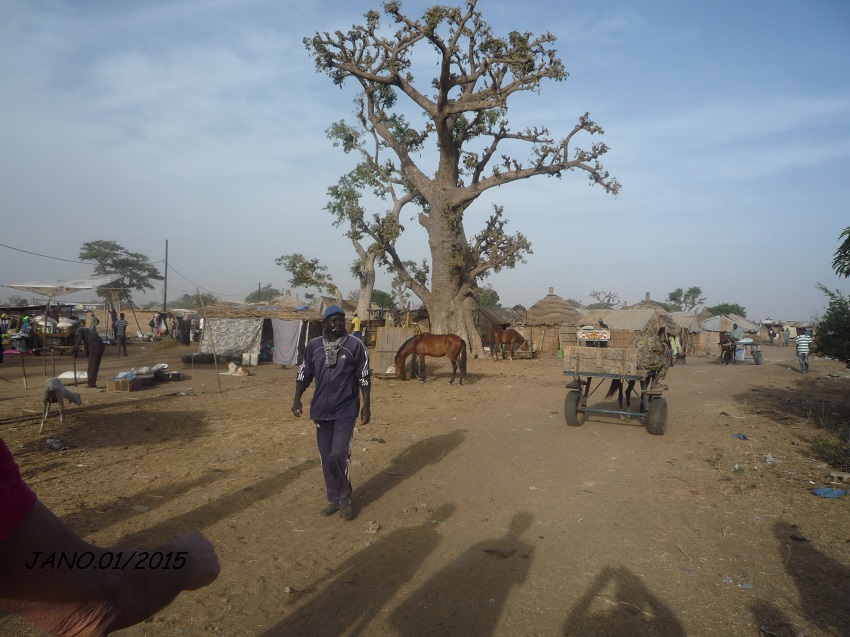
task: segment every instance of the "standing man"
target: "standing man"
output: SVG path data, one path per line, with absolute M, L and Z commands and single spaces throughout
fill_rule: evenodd
M 89 388 L 96 388 L 96 384 L 99 368 L 105 347 L 103 341 L 95 330 L 87 327 L 81 327 L 77 329 L 73 352 L 73 356 L 76 358 L 79 347 L 83 344 L 88 357 L 87 384 Z
M 115 335 L 115 328 L 114 323 L 118 320 L 118 316 L 114 304 L 110 304 L 110 308 L 109 312 L 112 323 L 113 338 L 118 339 Z
M 96 315 L 94 310 L 91 310 L 90 314 L 89 325 L 92 329 L 96 331 L 99 324 L 99 320 Z
M 785 345 L 788 346 L 790 345 L 790 328 L 786 326 L 785 330 L 784 331 L 784 335 Z
M 351 520 L 354 516 L 351 501 L 352 488 L 349 473 L 353 431 L 359 410 L 362 426 L 370 422 L 370 370 L 367 352 L 363 342 L 346 333 L 345 315 L 341 307 L 333 305 L 325 309 L 323 335 L 309 341 L 305 349 L 304 358 L 296 376 L 296 387 L 291 411 L 298 418 L 302 413 L 301 395 L 315 378 L 316 384 L 310 407 L 310 418 L 316 423 L 316 433 L 328 503 L 320 513 L 324 516 L 330 516 L 339 511 L 342 520 Z M 360 409 L 360 392 L 363 397 L 363 405 Z
M 808 358 L 812 340 L 811 332 L 809 330 L 805 330 L 796 336 L 796 350 L 800 364 L 802 374 L 807 374 L 809 370 L 809 362 Z
M 119 319 L 114 324 L 114 329 L 117 343 L 118 357 L 120 357 L 123 349 L 124 356 L 127 357 L 127 334 L 128 322 L 125 318 L 125 314 L 121 313 Z
M 352 325 L 352 336 L 362 341 L 361 320 L 356 312 L 353 314 Z

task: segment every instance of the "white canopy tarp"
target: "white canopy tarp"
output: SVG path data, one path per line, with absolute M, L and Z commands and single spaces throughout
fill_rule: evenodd
M 122 277 L 118 274 L 104 274 L 84 278 L 13 284 L 3 284 L 7 287 L 46 296 L 51 298 L 81 291 L 90 290 L 109 285 Z

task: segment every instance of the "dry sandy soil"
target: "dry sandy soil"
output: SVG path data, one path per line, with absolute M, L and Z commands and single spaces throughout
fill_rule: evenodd
M 218 581 L 203 590 L 182 594 L 169 608 L 121 635 L 252 636 L 303 635 L 580 636 L 850 635 L 850 496 L 831 500 L 815 496 L 812 489 L 829 485 L 831 467 L 823 463 L 812 444 L 827 423 L 850 419 L 846 398 L 850 381 L 835 361 L 814 359 L 810 375 L 800 375 L 792 347 L 764 347 L 765 363 L 726 366 L 711 358 L 691 357 L 668 373 L 668 433 L 653 437 L 638 422 L 596 417 L 577 428 L 565 426 L 563 410 L 565 380 L 561 360 L 470 361 L 468 384 L 449 386 L 447 359 L 429 359 L 429 381 L 374 380 L 371 423 L 356 432 L 352 471 L 357 518 L 349 522 L 317 515 L 326 502 L 311 421 L 290 415 L 295 370 L 263 363 L 247 378 L 219 376 L 213 366 L 184 367 L 178 356 L 189 348 L 131 344 L 130 359 L 117 359 L 108 347 L 97 391 L 82 387 L 83 405 L 67 408 L 72 429 L 62 433 L 53 413 L 44 434 L 38 435 L 42 360 L 27 359 L 29 389 L 24 389 L 18 360 L 8 357 L 0 372 L 0 431 L 41 499 L 87 540 L 104 545 L 164 542 L 187 530 L 201 530 L 216 544 L 223 568 Z M 166 362 L 183 377 L 129 393 L 106 393 L 106 381 L 120 370 Z M 1 635 L 41 634 L 17 617 L 0 616 Z M 51 451 L 47 438 L 60 438 L 69 449 Z M 57 358 L 57 373 L 69 368 L 69 358 Z

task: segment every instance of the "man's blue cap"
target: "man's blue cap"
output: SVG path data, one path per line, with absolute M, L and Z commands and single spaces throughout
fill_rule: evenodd
M 323 319 L 327 319 L 331 316 L 338 314 L 342 314 L 344 317 L 345 313 L 344 310 L 340 306 L 336 305 L 331 305 L 326 308 L 323 313 Z

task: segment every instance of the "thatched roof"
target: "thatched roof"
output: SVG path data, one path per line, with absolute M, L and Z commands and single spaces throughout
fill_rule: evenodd
M 531 325 L 559 325 L 563 324 L 576 325 L 581 322 L 582 312 L 576 308 L 564 299 L 554 293 L 553 288 L 549 288 L 549 294 L 537 302 L 528 309 L 526 324 Z
M 667 329 L 668 333 L 676 335 L 680 334 L 682 329 L 677 323 L 672 316 L 663 306 L 656 302 L 652 301 L 647 292 L 645 300 L 627 307 L 630 309 L 650 309 L 656 311 L 660 321 Z
M 277 297 L 276 297 L 267 303 L 263 304 L 268 306 L 288 310 L 295 310 L 300 307 L 309 305 L 309 303 L 291 295 L 290 293 L 286 293 Z
M 322 320 L 321 315 L 311 310 L 297 310 L 293 308 L 271 305 L 259 305 L 247 303 L 224 303 L 206 307 L 206 315 L 210 318 L 219 318 L 223 319 L 234 318 L 277 318 L 285 320 Z M 204 317 L 204 311 L 200 310 L 199 315 Z

